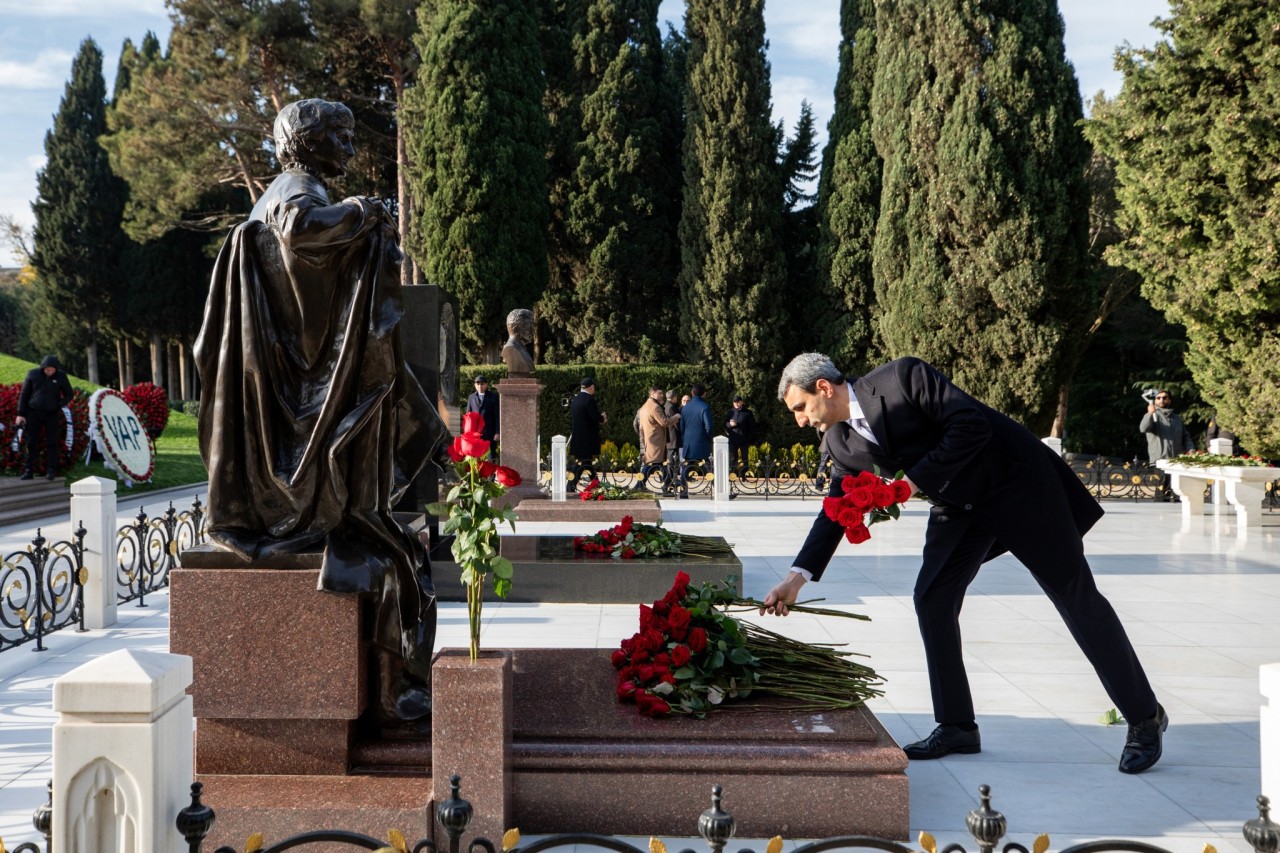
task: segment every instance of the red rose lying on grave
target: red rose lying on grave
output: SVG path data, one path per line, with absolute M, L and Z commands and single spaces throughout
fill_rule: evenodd
M 732 546 L 726 543 L 722 539 L 674 533 L 660 526 L 635 522 L 632 516 L 623 517 L 618 525 L 602 529 L 592 536 L 574 538 L 575 550 L 598 553 L 608 553 L 616 559 L 630 559 L 638 557 L 688 556 L 706 558 L 732 554 Z

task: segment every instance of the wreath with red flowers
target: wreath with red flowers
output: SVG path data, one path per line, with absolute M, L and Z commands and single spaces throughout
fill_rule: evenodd
M 168 393 L 164 388 L 149 382 L 142 382 L 126 387 L 121 394 L 130 405 L 150 437 L 154 440 L 159 438 L 167 424 L 169 417 Z
M 145 431 L 145 424 L 122 394 L 112 389 L 98 389 L 90 399 L 91 421 L 96 445 L 103 456 L 107 466 L 125 478 L 127 484 L 149 482 L 155 467 L 155 448 L 153 438 Z M 103 402 L 108 397 L 115 397 L 125 404 L 144 427 L 149 453 L 149 462 L 145 472 L 140 473 L 129 465 L 119 454 L 111 442 L 107 439 L 105 433 L 97 427 L 101 422 Z

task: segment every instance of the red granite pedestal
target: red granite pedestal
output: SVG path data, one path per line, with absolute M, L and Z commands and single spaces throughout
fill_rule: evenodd
M 467 839 L 477 832 L 497 841 L 507 826 L 529 833 L 588 832 L 631 835 L 692 836 L 715 783 L 724 787 L 724 806 L 735 815 L 739 836 L 809 838 L 858 833 L 905 840 L 908 829 L 906 758 L 872 714 L 864 709 L 816 714 L 784 709 L 718 711 L 707 720 L 646 718 L 616 699 L 608 649 L 528 649 L 486 653 L 473 664 L 462 651 L 441 653 L 435 664 L 433 736 L 378 732 L 360 720 L 369 705 L 362 605 L 357 598 L 316 592 L 317 569 L 213 568 L 209 553 L 190 557 L 171 576 L 171 649 L 194 658 L 193 702 L 197 718 L 196 772 L 218 817 L 207 845 L 243 845 L 250 832 L 264 832 L 269 843 L 297 833 L 324 828 L 352 829 L 383 839 L 392 827 L 414 839 L 431 835 L 434 804 L 447 797 L 449 775 L 462 775 L 462 793 L 477 809 Z
M 523 501 L 516 507 L 517 521 L 555 521 L 599 523 L 603 525 L 617 524 L 624 516 L 631 515 L 636 522 L 656 524 L 663 521 L 661 506 L 658 500 L 641 498 L 628 500 L 585 501 L 573 496 L 563 501 L 541 500 Z

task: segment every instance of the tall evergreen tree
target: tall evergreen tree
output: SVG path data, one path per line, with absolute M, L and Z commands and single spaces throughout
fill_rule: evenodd
M 548 280 L 536 306 L 535 356 L 538 360 L 563 363 L 581 360 L 584 350 L 565 321 L 582 313 L 576 298 L 576 283 L 581 278 L 583 266 L 581 255 L 569 231 L 569 201 L 576 165 L 576 154 L 582 138 L 581 83 L 575 68 L 574 42 L 583 35 L 585 27 L 585 0 L 540 0 L 540 39 L 546 85 L 543 98 L 543 108 L 548 122 L 547 181 L 549 212 L 547 235 Z
M 547 284 L 546 118 L 542 110 L 543 82 L 536 10 L 528 3 L 509 0 L 482 3 L 475 0 L 443 0 L 420 8 L 421 31 L 416 39 L 422 59 L 417 84 L 406 92 L 404 107 L 412 162 L 411 183 L 416 204 L 411 242 L 431 281 L 455 295 L 465 308 L 459 323 L 462 347 L 473 362 L 496 354 L 495 346 L 505 339 L 505 316 L 511 309 L 534 306 Z
M 877 70 L 872 103 L 872 134 L 884 164 L 882 200 L 873 256 L 878 332 L 889 356 L 918 355 L 938 365 L 963 387 L 1037 431 L 1048 430 L 1055 414 L 1058 393 L 1092 313 L 1094 278 L 1083 274 L 1088 198 L 1082 175 L 1089 153 L 1077 126 L 1082 113 L 1076 77 L 1064 54 L 1062 19 L 1053 0 L 1011 0 L 978 6 L 965 0 L 884 0 L 876 5 Z
M 786 287 L 789 321 L 783 343 L 783 350 L 793 352 L 815 349 L 815 325 L 813 321 L 817 281 L 817 257 L 818 220 L 814 197 L 809 188 L 817 174 L 816 147 L 816 125 L 811 105 L 802 100 L 801 111 L 793 135 L 783 143 L 780 159 L 780 176 L 782 180 L 783 206 L 782 245 L 786 247 L 787 280 Z M 778 134 L 783 135 L 783 128 L 779 124 Z
M 37 177 L 37 197 L 32 206 L 36 221 L 31 262 L 37 272 L 39 285 L 50 306 L 62 316 L 64 323 L 81 326 L 85 332 L 88 381 L 99 382 L 98 332 L 120 290 L 117 271 L 122 243 L 121 220 L 126 191 L 124 183 L 111 172 L 107 154 L 97 141 L 106 131 L 106 94 L 101 51 L 91 39 L 86 39 L 79 49 L 52 129 L 45 137 L 46 164 Z
M 1244 445 L 1256 453 L 1280 455 L 1280 423 L 1274 415 L 1280 398 L 1280 232 L 1275 223 L 1280 215 L 1280 133 L 1280 46 L 1275 3 L 1264 0 L 1174 0 L 1169 18 L 1156 22 L 1166 38 L 1150 49 L 1128 49 L 1119 53 L 1124 85 L 1114 104 L 1096 113 L 1087 130 L 1096 144 L 1115 160 L 1121 225 L 1132 233 L 1108 255 L 1141 275 L 1143 294 L 1171 320 L 1186 327 L 1189 346 L 1185 361 L 1220 422 L 1239 434 Z
M 570 187 L 568 229 L 582 258 L 582 273 L 575 289 L 580 312 L 568 319 L 575 340 L 590 362 L 649 360 L 674 353 L 659 353 L 655 341 L 665 338 L 676 317 L 674 300 L 667 298 L 673 290 L 676 267 L 676 220 L 669 206 L 671 172 L 661 160 L 663 135 L 662 116 L 663 50 L 657 22 L 658 0 L 591 0 L 587 7 L 587 28 L 575 41 L 577 75 L 584 89 L 581 105 L 583 138 L 576 150 L 576 167 Z
M 875 364 L 877 351 L 872 324 L 874 300 L 872 252 L 880 208 L 882 163 L 872 138 L 871 103 L 876 64 L 875 0 L 841 0 L 840 13 L 841 38 L 834 111 L 828 126 L 828 140 L 824 150 L 818 188 L 817 214 L 819 224 L 816 297 L 811 315 L 833 317 L 833 321 L 812 325 L 815 346 L 829 354 L 845 371 L 860 372 Z
M 763 0 L 728 3 L 717 0 L 688 0 L 684 32 L 689 41 L 684 158 L 684 198 L 680 225 L 682 338 L 689 360 L 706 362 L 723 371 L 744 396 L 765 400 L 785 357 L 782 346 L 788 314 L 785 303 L 786 263 L 780 248 L 782 200 L 777 157 L 778 135 L 771 121 L 769 67 L 765 57 Z

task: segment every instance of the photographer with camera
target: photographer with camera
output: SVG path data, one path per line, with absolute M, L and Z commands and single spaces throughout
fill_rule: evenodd
M 1194 445 L 1179 416 L 1173 411 L 1171 394 L 1166 390 L 1147 389 L 1142 396 L 1148 402 L 1147 411 L 1140 422 L 1139 431 L 1146 434 L 1149 459 L 1151 463 L 1187 452 L 1194 449 Z M 1160 488 L 1153 499 L 1166 502 L 1171 499 L 1170 476 L 1165 474 Z

